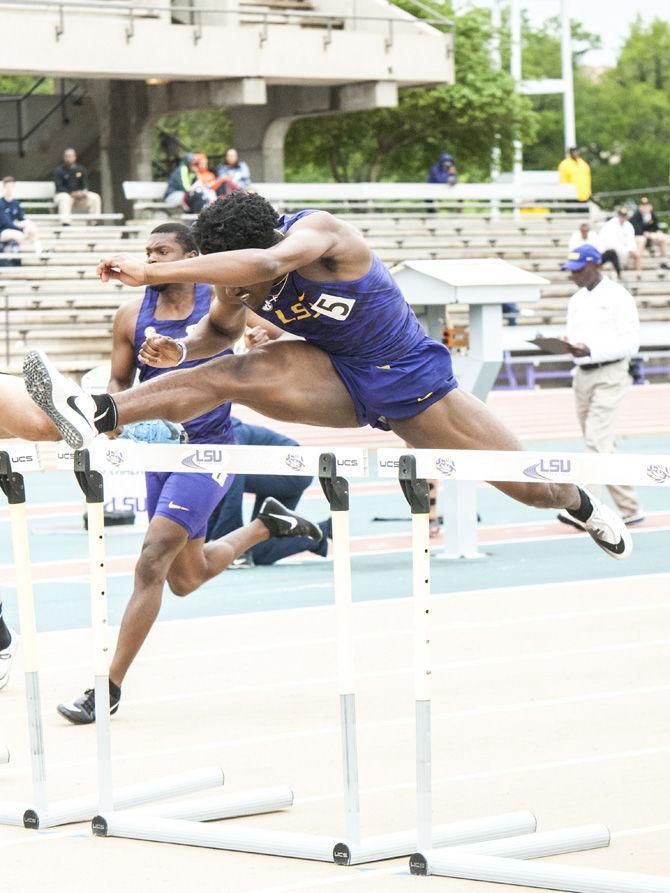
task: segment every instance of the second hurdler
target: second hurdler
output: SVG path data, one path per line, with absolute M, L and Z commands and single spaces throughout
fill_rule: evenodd
M 43 352 L 28 351 L 23 376 L 33 400 L 47 413 L 71 448 L 82 448 L 96 436 L 130 422 L 162 417 L 180 423 L 228 401 L 236 401 L 278 420 L 341 428 L 369 425 L 392 430 L 414 448 L 508 451 L 523 449 L 513 433 L 477 398 L 457 387 L 448 349 L 426 335 L 388 270 L 354 227 L 326 212 L 305 210 L 281 218 L 261 195 L 237 192 L 203 210 L 193 229 L 202 256 L 161 265 L 161 281 L 215 284 L 216 297 L 208 314 L 184 340 L 157 336 L 147 338 L 140 353 L 141 362 L 160 368 L 176 367 L 185 361 L 211 357 L 232 345 L 243 332 L 248 309 L 304 340 L 277 340 L 245 355 L 221 357 L 194 368 L 178 370 L 120 394 L 88 396 L 56 371 Z M 585 490 L 573 484 L 546 482 L 493 482 L 496 487 L 518 501 L 536 507 L 564 509 L 581 522 L 596 544 L 614 559 L 629 557 L 633 540 L 618 515 Z M 116 279 L 133 288 L 158 282 L 156 268 L 126 254 L 102 259 L 97 271 L 102 280 Z

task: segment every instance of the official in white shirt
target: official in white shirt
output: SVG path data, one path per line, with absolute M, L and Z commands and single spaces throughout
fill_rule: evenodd
M 641 257 L 636 241 L 634 228 L 628 219 L 629 214 L 627 207 L 623 206 L 618 209 L 616 214 L 607 221 L 600 230 L 598 236 L 598 248 L 603 251 L 614 250 L 618 255 L 621 263 L 624 267 L 630 258 L 634 263 L 636 272 L 641 269 Z
M 561 269 L 568 270 L 579 290 L 568 300 L 566 346 L 574 358 L 573 386 L 577 411 L 587 450 L 606 453 L 614 451 L 618 413 L 626 392 L 630 386 L 629 361 L 639 350 L 640 328 L 638 313 L 634 298 L 622 285 L 611 280 L 601 272 L 602 255 L 593 245 L 583 244 L 569 254 Z M 625 524 L 636 524 L 644 519 L 634 488 L 629 486 L 609 485 L 608 489 Z M 571 514 L 560 512 L 559 519 L 574 526 L 581 526 Z

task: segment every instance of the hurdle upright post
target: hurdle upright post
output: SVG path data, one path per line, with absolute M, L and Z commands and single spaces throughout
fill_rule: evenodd
M 93 634 L 96 726 L 98 757 L 98 796 L 100 812 L 111 810 L 113 806 L 109 681 L 109 656 L 104 531 L 104 485 L 102 473 L 91 469 L 89 450 L 81 450 L 74 453 L 74 471 L 76 480 L 86 499 L 89 553 L 91 618 Z
M 319 481 L 331 509 L 332 527 L 334 588 L 335 595 L 337 666 L 340 701 L 345 813 L 345 825 L 348 841 L 356 845 L 360 843 L 360 811 L 355 696 L 351 572 L 349 526 L 349 486 L 347 480 L 337 475 L 337 461 L 335 453 L 324 453 L 319 456 Z
M 13 471 L 10 456 L 6 451 L 0 451 L 0 486 L 8 500 L 15 573 L 24 669 L 34 806 L 37 811 L 47 811 L 48 798 L 38 665 L 36 627 L 28 535 L 25 488 L 23 475 Z M 1 817 L 9 821 L 9 817 Z
M 430 534 L 429 527 L 430 493 L 428 480 L 417 478 L 416 459 L 411 455 L 402 455 L 399 460 L 399 479 L 402 491 L 411 509 L 412 527 L 412 564 L 413 586 L 412 597 L 414 621 L 414 668 L 416 735 L 416 782 L 417 840 L 419 849 L 432 847 L 432 814 L 431 679 L 432 670 L 430 632 Z

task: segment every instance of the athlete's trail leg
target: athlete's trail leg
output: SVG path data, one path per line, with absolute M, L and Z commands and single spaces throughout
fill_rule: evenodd
M 166 579 L 175 595 L 184 596 L 192 592 L 208 580 L 221 573 L 243 552 L 270 537 L 267 528 L 259 519 L 215 541 L 205 544 L 203 538 L 188 540 L 187 531 L 176 522 L 157 514 L 151 521 L 135 570 L 134 590 L 123 616 L 115 653 L 110 666 L 110 678 L 119 687 L 155 621 L 160 609 L 163 591 Z
M 389 420 L 393 430 L 415 448 L 516 451 L 524 449 L 515 436 L 489 408 L 475 397 L 459 388 L 450 392 L 443 398 L 418 415 L 405 420 Z M 574 484 L 503 482 L 492 482 L 494 486 L 520 502 L 536 507 L 578 509 L 581 501 L 578 489 Z

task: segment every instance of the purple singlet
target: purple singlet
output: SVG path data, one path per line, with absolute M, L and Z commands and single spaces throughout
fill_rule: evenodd
M 347 388 L 354 404 L 359 424 L 388 429 L 387 419 L 403 419 L 417 415 L 457 386 L 448 349 L 426 335 L 395 281 L 379 257 L 373 253 L 371 267 L 365 275 L 353 281 L 318 281 L 306 279 L 294 271 L 274 285 L 269 298 L 257 313 L 277 326 L 308 341 L 328 354 L 335 369 Z M 297 221 L 316 211 L 304 210 L 280 218 L 277 228 L 286 234 Z
M 147 491 L 147 509 L 150 519 L 156 514 L 165 517 L 185 528 L 191 539 L 204 537 L 210 515 L 225 495 L 233 479 L 232 475 L 214 475 L 203 473 L 179 472 L 167 473 L 149 472 L 145 474 Z M 210 285 L 196 284 L 194 290 L 194 304 L 192 313 L 183 320 L 163 320 L 154 318 L 159 294 L 155 289 L 147 288 L 136 323 L 134 340 L 135 360 L 141 382 L 160 376 L 171 370 L 152 367 L 139 362 L 139 350 L 148 335 L 154 333 L 168 336 L 177 339 L 187 337 L 189 328 L 194 326 L 209 312 L 212 290 Z M 184 423 L 190 443 L 236 443 L 230 419 L 230 402 Z M 185 361 L 180 368 L 194 367 L 209 360 Z M 233 354 L 230 349 L 218 355 Z

